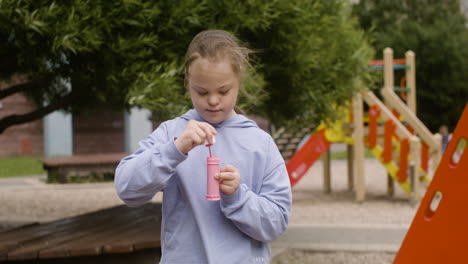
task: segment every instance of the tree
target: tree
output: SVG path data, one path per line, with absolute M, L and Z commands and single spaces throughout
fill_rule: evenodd
M 52 111 L 62 109 L 73 112 L 102 107 L 120 109 L 132 106 L 142 106 L 154 110 L 160 120 L 176 116 L 190 107 L 190 101 L 183 85 L 183 61 L 186 49 L 193 36 L 207 28 L 223 29 L 234 33 L 256 51 L 256 66 L 248 76 L 247 93 L 242 95 L 239 104 L 245 111 L 257 113 L 267 117 L 275 124 L 283 124 L 289 120 L 316 123 L 335 114 L 334 106 L 348 100 L 355 91 L 355 81 L 369 77 L 365 65 L 372 55 L 372 51 L 357 24 L 350 16 L 350 8 L 346 1 L 314 0 L 272 1 L 262 0 L 239 2 L 234 0 L 176 1 L 163 0 L 159 1 L 129 0 L 107 1 L 103 0 L 85 1 L 8 0 L 0 2 L 0 77 L 7 80 L 17 73 L 24 75 L 28 82 L 0 91 L 0 99 L 16 92 L 26 93 L 42 106 L 30 114 L 5 117 L 0 120 L 0 133 L 10 126 L 39 118 Z M 71 91 L 64 85 L 67 81 L 71 83 Z
M 135 79 L 139 69 L 148 63 L 148 58 L 158 52 L 154 44 L 158 38 L 150 29 L 152 25 L 147 19 L 157 16 L 162 10 L 155 4 L 138 2 L 134 4 L 127 1 L 63 1 L 59 3 L 51 1 L 34 1 L 0 1 L 0 62 L 0 77 L 7 80 L 16 74 L 21 74 L 27 81 L 0 91 L 0 99 L 17 92 L 23 92 L 35 100 L 40 107 L 31 113 L 7 116 L 0 120 L 0 133 L 10 126 L 34 120 L 56 110 L 79 111 L 85 109 L 100 107 L 122 109 L 125 105 L 125 99 L 130 85 Z M 67 88 L 67 82 L 71 83 L 72 89 Z
M 416 54 L 416 71 L 418 114 L 422 121 L 434 132 L 442 125 L 448 125 L 452 130 L 455 126 L 468 99 L 468 44 L 468 30 L 466 26 L 466 19 L 461 12 L 459 1 L 453 0 L 436 1 L 432 0 L 361 0 L 359 4 L 354 7 L 354 13 L 359 16 L 361 25 L 370 32 L 374 41 L 373 45 L 377 51 L 381 51 L 386 47 L 393 47 L 396 56 L 403 57 L 406 50 L 413 50 Z

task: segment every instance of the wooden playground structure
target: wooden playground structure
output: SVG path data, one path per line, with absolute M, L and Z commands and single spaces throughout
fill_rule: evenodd
M 316 160 L 323 156 L 324 164 L 324 192 L 331 192 L 331 164 L 329 148 L 332 143 L 345 143 L 347 147 L 348 173 L 348 188 L 355 191 L 355 200 L 361 202 L 365 200 L 366 187 L 365 182 L 365 148 L 369 149 L 373 156 L 379 160 L 388 172 L 388 195 L 394 195 L 394 182 L 397 182 L 412 199 L 419 200 L 421 196 L 420 186 L 422 182 L 428 182 L 431 178 L 440 161 L 442 151 L 441 144 L 441 136 L 437 134 L 433 135 L 419 119 L 416 115 L 416 89 L 415 76 L 416 68 L 414 52 L 410 51 L 406 52 L 405 59 L 393 59 L 393 52 L 392 48 L 385 48 L 383 61 L 371 61 L 370 66 L 376 69 L 384 69 L 384 82 L 380 94 L 384 100 L 365 87 L 352 99 L 350 106 L 351 110 L 343 110 L 343 119 L 330 124 L 321 124 L 309 138 L 287 162 L 287 166 L 292 187 L 301 179 Z M 405 70 L 405 75 L 400 82 L 399 88 L 394 86 L 394 70 Z M 364 112 L 364 104 L 368 106 L 367 116 Z M 288 146 L 299 141 L 296 137 Z M 400 91 L 399 96 L 394 90 Z

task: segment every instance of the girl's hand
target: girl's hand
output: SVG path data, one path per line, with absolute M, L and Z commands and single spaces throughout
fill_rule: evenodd
M 182 153 L 186 154 L 196 146 L 204 144 L 205 140 L 210 144 L 213 144 L 213 135 L 216 135 L 217 133 L 214 127 L 209 124 L 210 123 L 196 121 L 191 119 L 182 133 L 175 141 L 176 146 Z
M 238 188 L 240 184 L 240 176 L 239 172 L 236 168 L 231 165 L 227 165 L 222 168 L 221 169 L 219 173 L 215 175 L 215 179 L 217 179 L 220 183 L 220 188 L 221 192 L 228 196 L 233 194 Z

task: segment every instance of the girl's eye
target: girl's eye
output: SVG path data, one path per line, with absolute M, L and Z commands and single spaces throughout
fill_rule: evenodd
M 197 92 L 198 94 L 202 96 L 207 94 L 207 92 Z
M 226 95 L 229 91 L 229 88 L 228 90 L 222 91 L 220 91 L 221 96 L 222 95 Z

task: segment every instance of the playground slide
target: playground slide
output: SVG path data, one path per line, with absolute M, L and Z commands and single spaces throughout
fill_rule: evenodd
M 316 132 L 311 135 L 307 141 L 294 155 L 287 163 L 286 165 L 292 187 L 300 180 L 314 163 L 320 158 L 321 154 L 325 152 L 330 146 L 330 142 L 327 140 L 325 135 L 326 129 L 322 128 Z

